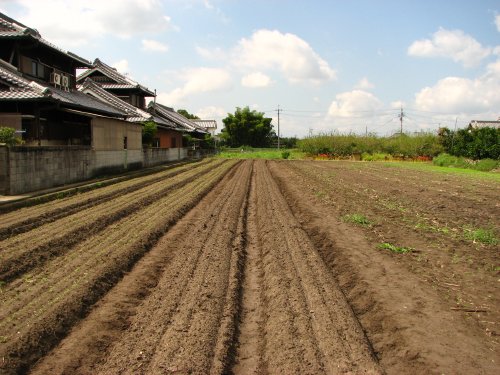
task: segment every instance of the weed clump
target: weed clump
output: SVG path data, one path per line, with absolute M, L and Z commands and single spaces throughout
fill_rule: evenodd
M 394 245 L 386 242 L 387 243 L 382 243 L 377 246 L 377 248 L 382 249 L 390 250 L 392 252 L 397 253 L 401 253 L 403 254 L 412 252 L 414 249 L 410 247 L 403 247 Z
M 345 215 L 342 217 L 342 221 L 352 223 L 363 226 L 370 226 L 372 223 L 367 217 L 361 214 L 355 214 L 349 214 Z

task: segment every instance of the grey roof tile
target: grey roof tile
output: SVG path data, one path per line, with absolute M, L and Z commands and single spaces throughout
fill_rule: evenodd
M 64 106 L 83 108 L 87 110 L 117 117 L 125 117 L 125 112 L 119 110 L 90 96 L 78 91 L 67 91 L 47 85 L 41 84 L 23 77 L 14 67 L 0 60 L 0 80 L 9 86 L 9 90 L 0 90 L 0 101 L 21 100 L 51 100 L 61 102 Z
M 79 63 L 80 66 L 85 67 L 91 67 L 91 62 L 73 53 L 64 50 L 44 39 L 37 30 L 30 28 L 11 18 L 0 12 L 0 38 L 22 38 L 33 39 L 46 46 L 66 56 Z
M 154 121 L 160 126 L 171 129 L 175 129 L 176 125 L 172 122 L 153 115 L 145 111 L 140 109 L 125 101 L 124 101 L 115 95 L 105 90 L 88 77 L 79 87 L 79 91 L 93 96 L 109 105 L 114 107 L 122 111 L 127 114 L 127 121 L 134 122 Z
M 123 89 L 136 88 L 140 90 L 144 93 L 149 96 L 154 96 L 154 92 L 123 74 L 119 73 L 116 69 L 104 63 L 100 59 L 96 58 L 94 62 L 92 68 L 84 72 L 77 77 L 77 82 L 82 82 L 91 75 L 95 72 L 99 72 L 114 81 L 114 83 L 102 82 L 104 83 L 96 82 L 100 85 L 107 89 Z
M 185 129 L 186 131 L 191 132 L 208 133 L 207 130 L 197 125 L 192 121 L 186 118 L 180 114 L 176 112 L 171 108 L 158 103 L 150 102 L 148 105 L 148 111 L 157 115 L 165 118 L 171 121 Z

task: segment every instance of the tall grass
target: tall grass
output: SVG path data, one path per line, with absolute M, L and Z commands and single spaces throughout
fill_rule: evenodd
M 410 136 L 405 134 L 391 137 L 379 137 L 375 135 L 361 136 L 353 134 L 343 134 L 336 132 L 331 132 L 305 138 L 298 141 L 298 146 L 301 151 L 310 154 L 328 154 L 334 157 L 347 157 L 354 154 L 389 154 L 395 156 L 407 157 L 428 156 L 432 157 L 439 154 L 443 149 L 437 136 L 431 133 L 424 133 Z

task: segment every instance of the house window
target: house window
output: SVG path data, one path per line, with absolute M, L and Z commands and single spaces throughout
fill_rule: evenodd
M 177 138 L 175 137 L 171 137 L 171 146 L 172 148 L 176 148 L 177 146 Z
M 32 60 L 31 65 L 31 75 L 36 76 L 34 77 L 44 78 L 45 76 L 45 70 L 44 66 L 40 63 L 34 60 Z
M 123 138 L 123 148 L 126 149 L 128 148 L 128 140 L 126 136 Z

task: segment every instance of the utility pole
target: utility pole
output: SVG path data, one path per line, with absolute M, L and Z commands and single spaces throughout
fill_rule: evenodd
M 278 106 L 278 110 L 277 108 L 278 118 L 278 135 L 277 133 L 278 137 L 278 151 L 280 148 L 280 112 L 279 103 Z
M 401 104 L 401 111 L 399 116 L 400 122 L 400 134 L 402 137 L 403 133 L 403 120 L 404 114 L 403 109 Z

